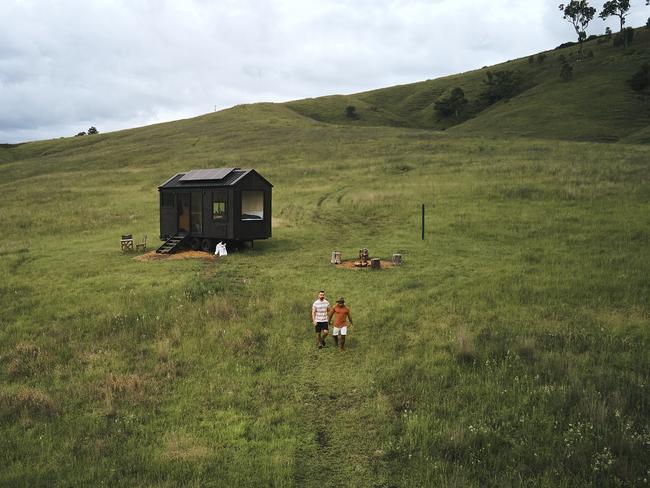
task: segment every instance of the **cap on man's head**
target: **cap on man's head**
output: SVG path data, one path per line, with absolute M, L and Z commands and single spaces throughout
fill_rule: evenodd
M 337 303 L 343 303 L 345 302 L 344 297 L 340 297 L 337 299 Z

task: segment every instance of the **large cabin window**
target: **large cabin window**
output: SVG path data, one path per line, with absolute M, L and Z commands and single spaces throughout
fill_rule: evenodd
M 241 220 L 262 220 L 264 217 L 264 191 L 242 191 L 242 203 Z

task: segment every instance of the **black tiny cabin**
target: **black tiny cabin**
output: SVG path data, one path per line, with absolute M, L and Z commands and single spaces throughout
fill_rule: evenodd
M 175 175 L 159 186 L 160 200 L 160 239 L 167 241 L 158 252 L 172 252 L 183 242 L 189 243 L 193 249 L 214 250 L 216 243 L 220 241 L 252 241 L 271 237 L 272 184 L 253 169 L 227 168 L 193 170 Z

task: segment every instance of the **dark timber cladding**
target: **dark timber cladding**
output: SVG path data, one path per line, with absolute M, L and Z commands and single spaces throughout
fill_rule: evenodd
M 272 185 L 263 177 L 253 169 L 227 168 L 214 168 L 212 169 L 200 169 L 174 175 L 159 187 L 160 199 L 160 238 L 171 243 L 166 247 L 162 246 L 159 252 L 171 252 L 182 241 L 189 242 L 194 249 L 213 250 L 218 241 L 251 241 L 271 237 L 271 219 Z

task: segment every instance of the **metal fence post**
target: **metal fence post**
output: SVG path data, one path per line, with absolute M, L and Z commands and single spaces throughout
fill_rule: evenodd
M 421 218 L 421 239 L 424 240 L 425 238 L 425 205 L 423 202 L 421 212 L 422 213 Z

